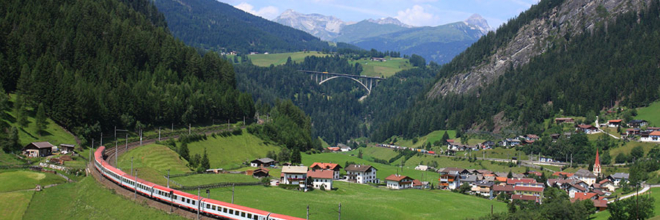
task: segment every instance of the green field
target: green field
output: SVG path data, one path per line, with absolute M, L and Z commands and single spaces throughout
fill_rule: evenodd
M 360 148 L 361 151 L 362 149 L 364 159 L 371 160 L 374 158 L 388 160 L 399 154 L 397 152 L 391 149 L 379 147 L 368 147 L 366 148 Z
M 22 219 L 23 215 L 29 204 L 32 197 L 35 192 L 33 191 L 21 191 L 17 192 L 10 192 L 0 193 L 0 219 L 12 220 L 17 219 L 15 220 Z
M 647 154 L 654 146 L 658 146 L 658 144 L 656 143 L 641 142 L 637 142 L 631 141 L 620 147 L 616 148 L 610 150 L 610 154 L 612 158 L 613 162 L 615 160 L 614 159 L 618 154 L 623 153 L 630 154 L 631 150 L 636 147 L 641 145 L 644 150 L 645 154 Z
M 0 192 L 9 192 L 19 190 L 34 189 L 38 185 L 44 186 L 52 184 L 58 184 L 67 182 L 63 178 L 54 174 L 29 171 L 25 170 L 8 170 L 0 173 Z
M 445 131 L 447 131 L 448 135 L 450 139 L 454 139 L 456 134 L 455 130 L 436 130 L 424 136 L 420 137 L 419 137 L 417 142 L 413 144 L 413 139 L 405 139 L 398 137 L 396 137 L 397 141 L 393 144 L 395 145 L 416 148 L 421 147 L 423 143 L 424 144 L 429 143 L 427 142 L 433 143 L 442 139 L 442 135 L 443 136 Z M 467 143 L 473 144 L 480 143 L 479 140 L 475 139 L 470 139 Z M 442 143 L 441 146 L 445 146 L 445 143 Z M 391 138 L 392 139 L 395 137 Z
M 24 128 L 19 128 L 19 140 L 22 146 L 26 145 L 32 142 L 42 142 L 46 141 L 56 146 L 60 144 L 76 144 L 74 136 L 68 133 L 61 127 L 49 118 L 47 120 L 47 127 L 40 136 L 37 132 L 35 114 L 36 116 L 36 109 L 28 108 L 28 126 Z M 16 124 L 15 115 L 13 111 L 6 111 L 5 117 L 0 117 L 0 123 L 5 123 L 11 126 L 17 126 Z M 15 95 L 11 94 L 11 99 L 12 103 L 15 99 Z
M 315 51 L 308 52 L 302 52 L 284 53 L 262 54 L 257 54 L 248 56 L 254 65 L 263 67 L 267 67 L 271 65 L 281 65 L 286 63 L 288 57 L 292 57 L 291 58 L 293 62 L 302 62 L 305 57 L 312 56 L 317 56 L 321 57 L 328 56 L 328 54 L 323 54 L 319 52 Z M 233 56 L 229 56 L 227 57 L 233 60 Z
M 279 152 L 280 147 L 267 144 L 257 137 L 244 130 L 243 131 L 242 135 L 234 135 L 226 137 L 218 136 L 215 137 L 209 136 L 207 140 L 195 142 L 188 144 L 191 156 L 198 154 L 203 155 L 204 148 L 206 148 L 210 162 L 211 168 L 225 168 L 227 169 L 239 166 L 241 163 L 259 158 L 265 157 L 268 151 L 272 151 Z
M 26 163 L 24 162 L 19 159 L 14 155 L 3 152 L 5 151 L 0 150 L 0 165 L 4 166 L 7 165 L 18 165 Z
M 170 149 L 166 146 L 154 144 L 150 144 L 129 151 L 119 157 L 119 168 L 125 172 L 130 174 L 131 164 L 131 157 L 133 157 L 133 168 L 138 171 L 138 177 L 148 180 L 161 185 L 166 185 L 167 181 L 163 176 L 167 174 L 168 168 L 172 174 L 178 174 L 190 172 L 192 171 L 186 166 L 187 161 L 180 159 L 178 154 Z
M 387 61 L 383 62 L 377 61 L 372 61 L 368 58 L 358 60 L 354 60 L 348 61 L 353 65 L 356 63 L 360 63 L 363 68 L 361 75 L 376 77 L 387 77 L 391 76 L 400 71 L 410 69 L 414 67 L 408 62 L 408 59 L 400 58 L 392 58 L 386 57 Z
M 650 104 L 648 107 L 640 108 L 637 111 L 638 115 L 634 118 L 637 119 L 643 119 L 649 122 L 649 125 L 652 126 L 656 127 L 660 126 L 660 100 L 659 102 L 655 102 Z
M 399 167 L 372 162 L 365 159 L 361 159 L 356 156 L 350 156 L 350 153 L 345 154 L 343 153 L 321 153 L 319 154 L 314 154 L 310 155 L 302 154 L 302 160 L 303 164 L 308 166 L 315 162 L 336 163 L 344 167 L 347 161 L 354 162 L 358 164 L 364 164 L 374 166 L 377 170 L 377 178 L 383 180 L 389 175 L 397 173 L 397 168 L 399 174 L 409 176 L 416 179 L 420 178 L 423 172 L 427 178 L 424 178 L 437 186 L 437 182 L 439 175 L 435 172 L 426 172 L 414 170 L 415 165 L 411 166 L 407 164 L 403 168 L 399 169 Z M 342 169 L 342 173 L 346 172 Z
M 102 187 L 94 178 L 88 177 L 79 182 L 60 185 L 34 194 L 33 199 L 22 219 L 60 219 L 64 220 L 77 219 L 136 219 L 138 215 L 140 219 L 185 219 L 177 215 L 171 215 L 161 211 L 149 207 L 144 204 L 134 202 L 112 192 L 112 191 Z
M 341 219 L 464 219 L 468 217 L 477 218 L 488 214 L 492 204 L 495 212 L 506 211 L 506 203 L 440 190 L 390 190 L 383 187 L 377 188 L 372 186 L 335 181 L 333 185 L 338 190 L 328 191 L 315 190 L 310 192 L 293 191 L 275 187 L 251 186 L 237 187 L 235 193 L 235 203 L 269 211 L 304 218 L 306 214 L 306 205 L 310 206 L 310 219 L 334 219 L 338 217 L 337 211 L 339 203 L 341 203 Z M 223 201 L 230 201 L 232 192 L 230 188 L 211 189 L 211 198 Z
M 242 182 L 259 182 L 259 179 L 253 177 L 249 175 L 241 174 L 199 174 L 195 175 L 172 178 L 176 182 L 185 186 L 194 186 L 212 184 L 216 183 L 235 182 L 233 183 Z

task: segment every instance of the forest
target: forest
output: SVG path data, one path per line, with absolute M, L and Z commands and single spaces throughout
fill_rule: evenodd
M 394 135 L 402 135 L 409 138 L 425 134 L 434 130 L 453 128 L 464 130 L 471 128 L 478 128 L 489 131 L 494 129 L 496 122 L 494 116 L 499 114 L 503 115 L 499 122 L 511 122 L 522 133 L 540 133 L 544 128 L 543 121 L 558 114 L 579 116 L 598 115 L 601 109 L 612 107 L 614 103 L 630 108 L 642 107 L 660 98 L 660 78 L 657 55 L 660 51 L 660 36 L 657 29 L 660 25 L 660 5 L 655 1 L 642 13 L 627 13 L 617 17 L 616 21 L 598 25 L 593 32 L 572 37 L 566 41 L 556 40 L 546 53 L 532 59 L 527 65 L 517 68 L 512 67 L 492 83 L 479 89 L 475 94 L 456 95 L 452 94 L 433 100 L 419 97 L 414 105 L 382 126 L 374 130 L 370 138 L 375 141 L 382 141 Z M 457 57 L 455 61 L 440 68 L 440 80 L 450 72 L 466 67 L 452 66 L 464 58 Z M 472 65 L 467 62 L 460 65 Z
M 119 1 L 115 0 L 84 1 L 66 0 L 41 1 L 35 0 L 8 0 L 0 3 L 5 10 L 0 10 L 0 80 L 5 91 L 18 96 L 16 105 L 26 108 L 43 106 L 45 115 L 84 139 L 117 126 L 121 128 L 132 129 L 139 127 L 176 124 L 202 123 L 215 119 L 238 121 L 247 116 L 249 120 L 255 112 L 254 103 L 251 96 L 236 89 L 235 73 L 232 64 L 213 52 L 201 53 L 196 49 L 189 47 L 169 34 L 162 16 L 148 0 Z

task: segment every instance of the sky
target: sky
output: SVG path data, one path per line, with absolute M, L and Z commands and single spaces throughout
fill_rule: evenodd
M 376 19 L 388 17 L 394 17 L 407 24 L 415 26 L 436 26 L 464 20 L 476 13 L 486 19 L 491 27 L 495 28 L 529 8 L 534 4 L 538 3 L 538 0 L 218 0 L 250 13 L 272 20 L 288 9 L 292 9 L 297 12 L 305 14 L 314 13 L 336 17 L 344 21 L 356 22 L 367 19 Z

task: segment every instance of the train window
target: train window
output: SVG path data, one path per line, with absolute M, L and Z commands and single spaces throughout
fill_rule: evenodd
M 252 218 L 252 214 L 247 214 L 247 218 Z
M 192 204 L 195 205 L 196 201 L 194 200 L 193 199 Z
M 211 209 L 211 208 L 210 204 L 207 204 L 206 207 L 207 209 Z
M 246 213 L 245 212 L 241 212 L 241 217 L 246 217 Z
M 212 207 L 212 210 L 217 210 L 217 208 L 214 204 Z
M 224 208 L 223 211 L 225 213 L 227 213 L 227 208 Z
M 255 214 L 253 219 L 255 220 L 258 220 L 258 216 L 256 215 Z
M 230 209 L 229 211 L 230 212 L 228 213 L 233 215 L 235 213 L 232 211 L 235 211 Z

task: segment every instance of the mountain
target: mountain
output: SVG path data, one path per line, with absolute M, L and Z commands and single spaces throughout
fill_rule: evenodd
M 331 16 L 326 16 L 318 14 L 302 14 L 290 9 L 284 12 L 273 21 L 300 30 L 304 31 L 318 37 L 323 40 L 330 41 L 334 39 L 340 31 L 346 24 L 346 23 L 339 19 L 335 17 Z
M 380 24 L 375 21 L 364 20 L 360 22 L 353 24 L 345 26 L 342 30 L 333 41 L 341 42 L 354 43 L 366 38 L 375 37 L 408 29 L 408 28 L 395 24 Z
M 350 25 L 344 28 L 348 30 L 356 30 L 351 32 L 346 31 L 346 41 L 364 49 L 369 49 L 373 48 L 380 51 L 398 51 L 406 55 L 410 55 L 414 54 L 421 55 L 429 61 L 433 61 L 437 63 L 442 64 L 449 62 L 455 56 L 475 42 L 489 30 L 487 23 L 484 19 L 479 20 L 477 15 L 466 21 L 454 23 L 433 27 L 399 28 L 397 29 L 395 25 L 377 25 L 371 28 L 357 27 L 357 25 L 368 26 L 360 23 L 354 25 Z M 369 36 L 367 37 L 360 37 L 358 36 Z
M 332 49 L 329 44 L 305 32 L 267 20 L 243 11 L 232 6 L 215 0 L 188 0 L 184 1 L 174 0 L 158 0 L 153 2 L 165 16 L 168 26 L 173 35 L 183 41 L 188 45 L 204 49 L 219 51 L 260 52 L 291 52 L 291 51 Z
M 389 17 L 385 18 L 383 18 L 375 20 L 373 19 L 367 19 L 366 21 L 377 24 L 385 25 L 386 24 L 391 24 L 402 27 L 408 28 L 412 28 L 413 26 L 402 23 L 402 22 L 395 18 Z
M 657 56 L 660 52 L 660 35 L 656 34 L 660 29 L 660 0 L 606 0 L 602 1 L 576 0 L 543 0 L 502 26 L 495 32 L 490 32 L 448 63 L 439 70 L 434 83 L 418 96 L 415 104 L 374 130 L 370 138 L 375 141 L 382 141 L 394 135 L 413 137 L 423 135 L 435 130 L 448 129 L 491 131 L 509 136 L 526 133 L 541 133 L 549 128 L 544 122 L 550 118 L 562 116 L 583 116 L 589 120 L 584 123 L 591 123 L 596 116 L 613 117 L 605 113 L 604 109 L 623 109 L 623 115 L 636 113 L 625 109 L 633 109 L 647 105 L 660 99 L 660 71 Z
M 478 14 L 474 14 L 464 21 L 465 24 L 472 27 L 477 29 L 484 35 L 486 35 L 491 29 L 486 20 L 483 18 Z

